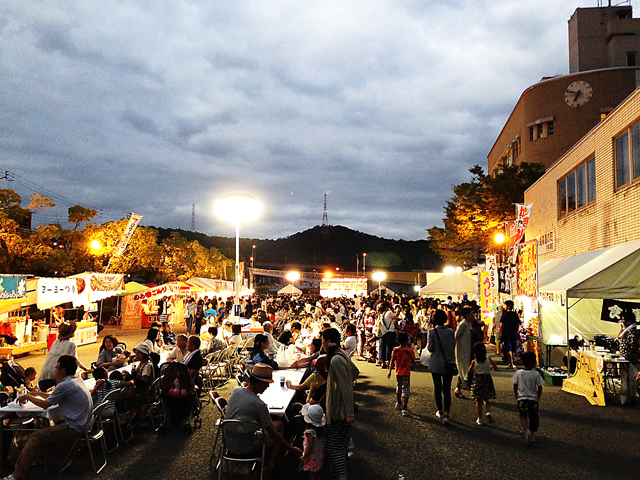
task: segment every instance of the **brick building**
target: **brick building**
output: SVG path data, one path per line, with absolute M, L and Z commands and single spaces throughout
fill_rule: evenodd
M 632 6 L 580 8 L 575 11 L 569 22 L 569 33 L 570 75 L 547 77 L 523 92 L 488 155 L 488 174 L 495 174 L 503 164 L 540 163 L 548 167 L 567 151 L 640 85 L 640 68 L 638 64 L 637 53 L 640 48 L 640 19 L 632 18 Z
M 540 261 L 640 240 L 640 88 L 638 88 L 603 120 L 552 165 L 540 179 L 525 192 L 525 203 L 534 203 L 526 235 L 527 239 L 538 238 Z

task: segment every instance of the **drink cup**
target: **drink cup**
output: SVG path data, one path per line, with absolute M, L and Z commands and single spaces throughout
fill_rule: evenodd
M 281 376 L 280 379 L 280 384 L 283 389 L 285 386 L 285 380 L 286 380 L 285 376 Z

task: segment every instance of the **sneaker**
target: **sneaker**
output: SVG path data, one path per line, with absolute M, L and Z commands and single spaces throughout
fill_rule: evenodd
M 493 415 L 490 413 L 486 413 L 485 417 L 489 424 L 493 424 L 495 420 L 494 419 Z
M 400 403 L 396 402 L 395 404 L 395 408 L 396 410 L 400 410 L 402 409 Z
M 15 478 L 11 473 L 9 476 L 3 478 L 2 480 L 17 480 L 16 476 Z
M 410 416 L 410 412 L 406 409 L 404 409 L 402 410 L 402 414 L 405 418 L 406 417 Z
M 440 411 L 437 411 L 435 414 L 435 415 L 438 419 L 442 419 L 442 415 Z
M 525 437 L 528 446 L 532 446 L 533 444 L 533 436 L 532 432 L 529 431 L 531 430 L 526 430 L 525 433 Z
M 479 426 L 484 426 L 485 424 L 479 417 L 476 421 L 476 424 Z
M 450 420 L 448 415 L 443 415 L 442 420 L 443 425 L 447 426 L 450 425 Z

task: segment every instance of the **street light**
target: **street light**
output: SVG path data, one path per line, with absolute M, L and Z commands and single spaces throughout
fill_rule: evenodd
M 235 322 L 240 316 L 240 306 L 239 302 L 240 292 L 240 280 L 239 243 L 239 237 L 240 225 L 244 222 L 252 220 L 258 217 L 262 209 L 262 204 L 253 196 L 246 194 L 232 194 L 220 198 L 215 205 L 215 209 L 218 216 L 224 220 L 229 221 L 236 227 L 236 252 L 235 275 L 234 281 L 235 291 L 233 316 L 235 317 Z
M 378 294 L 380 297 L 381 293 L 381 281 L 382 281 L 386 278 L 386 274 L 384 272 L 378 271 L 374 272 L 372 278 L 379 283 Z
M 252 245 L 252 249 L 251 264 L 251 268 L 254 268 L 254 263 L 255 253 L 256 245 Z
M 293 271 L 286 274 L 286 279 L 290 281 L 291 282 L 291 286 L 293 287 L 293 283 L 300 278 L 300 276 L 299 272 L 295 271 Z
M 366 259 L 367 253 L 364 253 L 362 254 L 363 258 L 363 276 L 366 276 Z
M 102 249 L 102 247 L 101 243 L 97 240 L 93 240 L 90 244 L 90 248 L 95 252 L 96 252 Z

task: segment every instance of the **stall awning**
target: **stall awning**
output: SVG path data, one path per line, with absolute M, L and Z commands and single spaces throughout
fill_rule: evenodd
M 198 277 L 194 277 L 187 280 L 187 283 L 201 287 L 204 291 L 208 292 L 212 292 L 219 293 L 225 291 L 233 291 L 234 287 L 233 282 L 217 279 L 213 279 Z
M 467 274 L 454 272 L 450 274 L 446 274 L 439 278 L 431 284 L 424 287 L 420 290 L 420 295 L 424 296 L 440 294 L 455 295 L 473 294 L 477 293 L 478 287 L 477 281 L 471 278 Z
M 74 301 L 74 306 L 87 305 L 125 292 L 124 278 L 123 274 L 113 274 L 103 273 L 85 272 L 80 274 L 74 275 L 68 278 L 72 278 L 79 279 L 78 286 L 78 302 Z
M 127 295 L 133 293 L 139 292 L 148 288 L 144 285 L 132 281 L 125 284 L 125 291 L 121 294 L 119 295 Z
M 551 293 L 564 293 L 569 298 L 618 299 L 640 299 L 640 241 L 618 245 L 593 251 L 585 252 L 564 258 L 552 269 L 545 269 L 544 273 L 540 273 L 540 292 Z
M 160 298 L 166 296 L 170 296 L 183 293 L 187 293 L 191 291 L 202 291 L 201 287 L 186 282 L 174 281 L 176 282 L 171 282 L 152 288 L 137 292 L 133 294 L 133 299 L 137 301 L 146 299 L 149 300 Z

